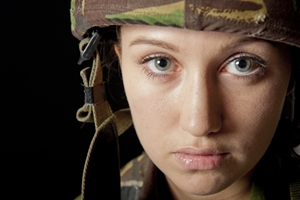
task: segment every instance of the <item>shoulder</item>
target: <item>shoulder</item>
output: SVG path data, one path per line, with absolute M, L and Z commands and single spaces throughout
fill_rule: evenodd
M 148 156 L 144 153 L 132 160 L 124 166 L 121 170 L 121 199 L 124 200 L 138 200 L 140 191 L 143 184 L 143 181 L 145 176 L 146 170 L 148 166 L 149 160 Z
M 268 156 L 263 158 L 258 165 L 255 174 L 254 179 L 256 183 L 264 192 L 266 199 L 300 199 L 300 162 L 299 160 L 289 156 L 279 156 L 273 154 L 273 156 Z
M 285 157 L 280 159 L 282 159 L 281 169 L 282 173 L 282 175 L 281 176 L 289 178 L 286 180 L 288 181 L 286 181 L 289 186 L 289 190 L 291 198 L 292 199 L 300 199 L 300 160 L 292 157 Z

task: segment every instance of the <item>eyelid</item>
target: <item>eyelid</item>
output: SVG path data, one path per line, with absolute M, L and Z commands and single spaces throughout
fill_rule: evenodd
M 248 53 L 237 53 L 226 59 L 226 60 L 221 66 L 219 70 L 220 73 L 230 74 L 231 75 L 238 80 L 250 81 L 254 81 L 255 82 L 259 80 L 259 78 L 264 76 L 267 65 L 267 62 L 262 58 L 254 54 Z M 228 68 L 234 66 L 231 66 L 233 61 L 240 59 L 244 59 L 250 59 L 253 64 L 252 68 L 249 69 L 253 69 L 248 72 L 240 72 L 239 73 L 237 69 L 234 69 L 238 72 L 234 72 L 234 70 L 228 70 Z
M 260 57 L 256 55 L 248 53 L 237 53 L 226 59 L 226 60 L 221 66 L 219 71 L 221 72 L 227 68 L 231 63 L 238 59 L 249 59 L 253 62 L 257 64 L 262 68 L 265 68 L 267 65 L 266 61 Z M 246 76 L 251 74 L 250 72 L 249 74 L 245 73 L 245 75 L 242 75 L 242 72 L 241 74 L 237 74 L 235 75 L 242 76 Z
M 265 60 L 258 56 L 253 54 L 247 53 L 237 53 L 233 55 L 228 58 L 222 66 L 227 66 L 225 65 L 237 59 L 245 58 L 250 59 L 251 59 L 256 62 L 263 66 L 266 66 L 267 64 Z
M 176 75 L 180 68 L 176 59 L 173 57 L 167 54 L 163 53 L 155 53 L 153 54 L 149 54 L 145 56 L 143 56 L 139 59 L 138 60 L 138 64 L 141 65 L 143 73 L 144 72 L 150 78 L 159 78 L 162 80 L 167 80 L 172 77 Z M 149 63 L 154 60 L 159 58 L 168 59 L 173 67 L 172 66 L 172 70 L 167 71 L 163 71 L 157 72 L 149 67 Z
M 169 59 L 169 60 L 173 61 L 173 59 L 169 56 L 165 54 L 161 53 L 163 54 L 154 54 L 148 55 L 144 57 L 143 56 L 140 60 L 139 58 L 139 62 L 138 60 L 139 64 L 144 64 L 154 59 L 161 58 Z
M 139 64 L 142 65 L 146 64 L 148 65 L 144 67 L 150 68 L 148 69 L 154 72 L 152 73 L 161 74 L 169 74 L 173 72 L 175 72 L 180 68 L 178 64 L 177 63 L 176 59 L 174 57 L 170 56 L 167 54 L 161 53 L 163 54 L 156 54 L 158 53 L 154 54 L 148 55 L 140 59 Z M 162 71 L 153 69 L 149 66 L 150 62 L 154 61 L 156 59 L 165 59 L 169 60 L 171 67 L 172 70 L 170 70 Z

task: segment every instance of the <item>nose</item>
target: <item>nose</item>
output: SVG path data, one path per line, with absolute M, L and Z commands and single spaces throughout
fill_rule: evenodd
M 191 134 L 196 137 L 200 137 L 203 136 L 220 131 L 222 125 L 221 96 L 218 89 L 217 85 L 212 78 L 204 77 L 193 75 L 193 77 L 188 80 L 183 93 L 183 105 L 181 106 L 180 123 L 181 128 L 185 131 Z

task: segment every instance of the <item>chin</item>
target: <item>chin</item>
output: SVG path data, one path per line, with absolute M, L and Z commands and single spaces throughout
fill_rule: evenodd
M 198 175 L 193 177 L 180 179 L 180 178 L 176 179 L 175 182 L 167 178 L 168 181 L 171 188 L 174 187 L 184 192 L 194 196 L 206 196 L 215 194 L 220 192 L 228 187 L 233 183 L 226 179 L 225 178 L 226 182 L 224 182 L 224 178 L 220 177 L 213 177 L 212 173 L 207 175 L 203 176 Z M 186 180 L 187 181 L 182 181 L 182 180 Z

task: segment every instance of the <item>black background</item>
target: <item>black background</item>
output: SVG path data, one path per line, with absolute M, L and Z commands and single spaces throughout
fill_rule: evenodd
M 70 30 L 70 19 L 69 15 L 70 1 L 66 0 L 36 1 L 12 0 L 1 0 L 0 5 L 1 11 L 0 15 L 1 25 L 0 31 L 1 47 L 0 61 L 1 71 L 1 99 L 0 166 L 0 199 L 73 199 L 80 194 L 82 172 L 87 149 L 94 132 L 93 124 L 82 124 L 75 119 L 77 109 L 83 105 L 83 90 L 79 73 L 83 66 L 76 65 L 79 57 L 78 40 L 73 37 Z
M 0 1 L 1 12 L 0 16 L 1 22 L 0 32 L 1 36 L 1 73 L 1 131 L 0 142 L 1 152 L 0 199 L 73 199 L 80 194 L 81 177 L 85 156 L 94 128 L 92 124 L 84 124 L 77 122 L 76 117 L 76 110 L 83 105 L 83 90 L 79 74 L 81 67 L 76 64 L 79 57 L 78 40 L 73 37 L 70 30 L 69 10 L 70 1 L 66 0 L 36 1 L 12 0 Z

